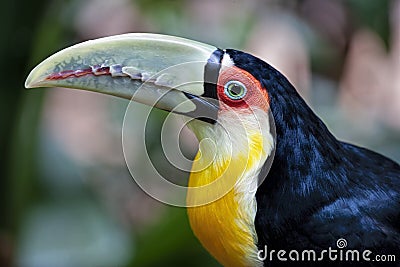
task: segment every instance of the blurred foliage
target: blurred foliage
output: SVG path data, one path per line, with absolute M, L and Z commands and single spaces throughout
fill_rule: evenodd
M 0 45 L 1 61 L 0 72 L 2 84 L 0 94 L 0 266 L 98 266 L 179 266 L 219 266 L 213 258 L 203 249 L 190 230 L 185 210 L 152 203 L 147 211 L 157 215 L 141 218 L 137 221 L 125 219 L 115 209 L 125 210 L 117 205 L 110 205 L 108 197 L 103 197 L 102 192 L 113 183 L 129 183 L 127 197 L 120 202 L 134 201 L 133 214 L 141 212 L 140 207 L 147 197 L 134 186 L 125 167 L 103 162 L 87 166 L 74 160 L 43 128 L 42 107 L 47 98 L 47 90 L 24 91 L 23 84 L 30 69 L 48 55 L 84 37 L 76 25 L 77 14 L 83 5 L 83 1 L 36 1 L 21 0 L 2 2 L 0 21 L 2 41 Z M 369 28 L 380 36 L 389 48 L 392 35 L 389 22 L 390 5 L 395 1 L 385 0 L 356 0 L 340 1 L 345 7 L 348 16 L 351 20 L 344 47 L 339 46 L 301 12 L 300 8 L 305 1 L 256 1 L 245 10 L 257 11 L 241 14 L 229 13 L 219 26 L 207 27 L 208 13 L 200 13 L 196 21 L 187 10 L 191 1 L 177 0 L 131 0 L 137 12 L 148 24 L 151 31 L 190 37 L 223 46 L 243 47 L 253 28 L 263 13 L 271 14 L 278 8 L 294 14 L 309 23 L 310 31 L 300 27 L 309 45 L 312 70 L 317 75 L 331 80 L 315 84 L 327 88 L 322 95 L 314 95 L 312 103 L 321 103 L 315 109 L 330 122 L 335 130 L 349 128 L 335 122 L 330 109 L 325 108 L 324 103 L 331 105 L 339 78 L 342 73 L 350 38 L 356 29 Z M 360 142 L 400 158 L 398 129 L 389 129 L 382 125 L 383 138 L 378 141 L 367 137 Z M 228 9 L 240 5 L 239 1 L 227 1 L 217 7 Z M 121 110 L 113 111 L 111 104 L 110 118 L 121 119 Z M 149 145 L 156 153 L 159 139 Z M 100 28 L 105 25 L 101 18 L 96 18 Z M 111 195 L 112 199 L 120 197 L 120 190 Z M 97 0 L 84 2 L 95 4 Z M 213 1 L 206 1 L 208 6 Z M 160 122 L 163 115 L 159 115 Z
M 193 238 L 193 234 L 190 229 L 187 219 L 186 211 L 183 209 L 171 208 L 166 217 L 162 219 L 162 223 L 158 223 L 150 227 L 137 237 L 136 247 L 137 245 L 136 257 L 132 258 L 131 266 L 144 266 L 142 267 L 159 266 L 219 266 L 217 262 L 203 249 L 198 241 Z
M 23 88 L 24 79 L 30 66 L 47 53 L 45 49 L 57 44 L 53 34 L 49 34 L 46 47 L 39 49 L 34 48 L 44 18 L 50 18 L 45 14 L 48 12 L 47 1 L 42 1 L 38 3 L 29 1 L 3 2 L 0 16 L 2 41 L 0 42 L 1 64 L 0 70 L 2 83 L 0 102 L 0 151 L 1 176 L 0 187 L 0 266 L 10 266 L 13 259 L 15 240 L 25 213 L 29 209 L 37 191 L 38 187 L 35 177 L 36 169 L 34 155 L 36 148 L 37 136 L 36 132 L 43 93 L 39 92 L 27 95 Z M 53 24 L 53 29 L 47 29 L 50 33 L 58 30 L 57 23 Z
M 367 27 L 379 34 L 386 44 L 389 47 L 390 35 L 389 14 L 391 6 L 392 1 L 390 0 L 375 1 L 353 0 L 348 0 L 347 3 L 356 27 Z

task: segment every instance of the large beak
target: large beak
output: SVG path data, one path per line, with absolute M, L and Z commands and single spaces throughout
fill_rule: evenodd
M 92 91 L 129 99 L 165 110 L 209 121 L 215 120 L 219 105 L 211 99 L 203 98 L 204 92 L 204 71 L 207 63 L 219 63 L 217 59 L 213 59 L 213 53 L 218 49 L 212 46 L 186 39 L 171 36 L 152 34 L 133 33 L 103 38 L 84 42 L 65 49 L 49 57 L 33 69 L 27 78 L 25 86 L 29 88 L 40 87 L 66 87 Z

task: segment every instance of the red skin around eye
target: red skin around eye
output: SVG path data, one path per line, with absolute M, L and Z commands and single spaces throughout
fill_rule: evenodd
M 268 111 L 269 102 L 269 98 L 266 89 L 262 88 L 260 82 L 256 79 L 248 72 L 237 67 L 227 67 L 222 70 L 219 76 L 217 89 L 219 99 L 224 103 L 230 108 L 240 108 L 244 109 L 255 108 L 264 109 L 262 110 Z M 233 80 L 238 81 L 244 84 L 247 89 L 247 93 L 244 98 L 238 100 L 234 100 L 225 95 L 224 89 L 224 85 L 228 82 Z M 221 105 L 221 109 L 226 109 L 225 105 Z

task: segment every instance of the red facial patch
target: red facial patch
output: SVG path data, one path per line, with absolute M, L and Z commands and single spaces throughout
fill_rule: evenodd
M 256 79 L 248 72 L 237 67 L 230 67 L 222 70 L 219 76 L 217 88 L 218 94 L 219 99 L 226 104 L 229 108 L 258 108 L 263 110 L 268 111 L 269 103 L 269 99 L 267 91 L 261 86 L 260 82 Z M 237 81 L 241 83 L 246 87 L 247 91 L 246 95 L 241 99 L 235 100 L 226 95 L 225 90 L 225 85 L 231 81 Z

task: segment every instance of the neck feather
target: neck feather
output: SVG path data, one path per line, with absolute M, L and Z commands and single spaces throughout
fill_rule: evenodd
M 262 262 L 257 259 L 257 236 L 254 225 L 257 208 L 255 195 L 257 190 L 259 173 L 264 163 L 273 149 L 273 140 L 269 127 L 268 114 L 242 114 L 242 125 L 237 119 L 233 120 L 229 114 L 219 116 L 218 123 L 212 126 L 194 125 L 190 126 L 200 140 L 206 140 L 200 143 L 200 148 L 193 165 L 189 186 L 187 201 L 189 206 L 197 206 L 188 209 L 190 223 L 195 234 L 206 249 L 225 266 L 262 266 Z

